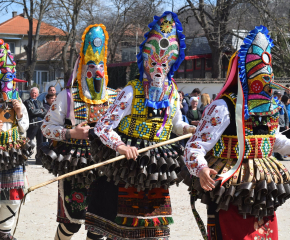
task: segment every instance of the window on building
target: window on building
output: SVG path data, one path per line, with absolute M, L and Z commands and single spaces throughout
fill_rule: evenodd
M 193 71 L 193 60 L 186 60 L 186 71 Z
M 201 68 L 201 59 L 195 59 L 195 70 L 200 70 Z
M 33 78 L 34 83 L 35 83 L 40 87 L 43 83 L 48 81 L 49 72 L 47 71 L 34 71 Z
M 212 68 L 212 59 L 206 59 L 205 62 L 206 63 L 205 66 L 205 70 L 211 70 Z
M 15 52 L 15 43 L 13 42 L 8 42 L 10 49 L 11 54 L 14 54 Z

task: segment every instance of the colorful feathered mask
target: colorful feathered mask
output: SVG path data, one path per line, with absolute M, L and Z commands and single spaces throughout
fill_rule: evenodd
M 284 89 L 284 87 L 274 82 L 274 75 L 272 67 L 272 63 L 271 48 L 274 46 L 273 41 L 268 34 L 268 29 L 264 26 L 260 26 L 252 30 L 248 36 L 244 39 L 244 43 L 238 53 L 239 61 L 239 74 L 243 89 L 245 100 L 245 116 L 246 120 L 250 115 L 267 115 L 271 114 L 278 108 L 278 104 L 272 96 L 273 94 L 273 89 Z
M 169 104 L 171 79 L 174 73 L 178 68 L 184 58 L 185 43 L 184 42 L 185 38 L 182 32 L 182 26 L 176 14 L 171 12 L 166 12 L 160 17 L 155 16 L 153 22 L 149 24 L 150 31 L 145 34 L 145 41 L 140 46 L 140 52 L 137 56 L 140 75 L 140 80 L 143 81 L 145 97 L 145 105 L 149 107 L 158 108 L 164 108 L 170 105 Z
M 80 54 L 80 60 L 79 62 L 77 80 L 78 80 L 80 96 L 83 101 L 87 103 L 96 104 L 100 104 L 108 101 L 108 95 L 106 89 L 108 83 L 107 68 L 107 45 L 109 37 L 106 28 L 103 24 L 95 24 L 87 27 L 84 32 L 82 38 L 82 44 Z
M 5 44 L 3 40 L 1 38 L 0 41 L 0 75 L 1 89 L 1 93 L 0 100 L 5 101 L 7 101 L 13 99 L 18 99 L 19 95 L 18 94 L 18 90 L 16 87 L 16 83 L 19 82 L 27 82 L 16 78 L 16 64 L 14 60 L 13 62 L 13 57 L 9 49 L 9 44 Z

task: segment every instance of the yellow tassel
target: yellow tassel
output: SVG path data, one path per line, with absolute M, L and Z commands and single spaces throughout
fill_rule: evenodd
M 127 217 L 124 217 L 123 223 L 121 224 L 125 225 L 127 222 Z
M 144 226 L 147 227 L 148 227 L 149 223 L 150 222 L 146 219 L 145 218 L 145 222 Z

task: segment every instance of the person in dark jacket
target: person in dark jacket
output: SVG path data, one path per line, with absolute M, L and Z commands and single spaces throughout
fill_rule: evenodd
M 200 119 L 201 119 L 201 115 L 202 115 L 199 108 L 197 107 L 198 103 L 198 97 L 191 97 L 190 100 L 191 106 L 188 111 L 186 116 L 188 120 L 189 124 L 196 126 L 197 126 Z
M 189 106 L 184 98 L 184 93 L 181 91 L 179 91 L 180 101 L 180 109 L 182 113 L 182 115 L 186 116 L 187 112 L 188 112 Z
M 28 112 L 30 125 L 27 131 L 27 137 L 30 139 L 34 139 L 34 137 L 36 137 L 37 145 L 37 151 L 42 144 L 43 142 L 43 136 L 40 128 L 42 124 L 42 121 L 45 116 L 47 112 L 47 111 L 44 107 L 42 102 L 38 100 L 37 99 L 37 98 L 39 94 L 39 89 L 36 87 L 32 87 L 30 93 L 30 98 L 25 101 L 24 104 L 26 107 Z M 36 159 L 36 164 L 40 164 L 42 163 L 37 160 L 39 159 Z

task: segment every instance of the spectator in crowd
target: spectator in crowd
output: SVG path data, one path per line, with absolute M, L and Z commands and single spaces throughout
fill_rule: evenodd
M 207 93 L 203 93 L 205 94 L 201 94 L 201 103 L 202 103 L 200 107 L 200 110 L 202 114 L 203 112 L 207 106 L 211 103 L 209 94 Z
M 47 111 L 51 108 L 50 107 L 55 100 L 56 98 L 56 94 L 54 94 L 48 93 L 46 96 L 46 103 L 44 103 L 44 107 Z
M 186 116 L 186 115 L 188 111 L 189 106 L 188 105 L 185 99 L 184 98 L 184 93 L 181 91 L 179 91 L 180 103 L 180 107 L 182 114 L 182 115 Z
M 39 94 L 39 90 L 37 87 L 33 87 L 30 91 L 30 98 L 25 101 L 24 104 L 26 107 L 28 112 L 30 125 L 27 131 L 27 137 L 30 139 L 34 139 L 34 137 L 36 137 L 37 145 L 37 151 L 42 144 L 43 142 L 43 136 L 40 128 L 42 124 L 42 121 L 45 116 L 47 112 L 47 111 L 44 107 L 42 102 L 38 100 L 37 99 L 37 98 Z M 42 164 L 40 160 L 36 158 L 36 164 Z
M 289 130 L 290 122 L 290 97 L 289 99 L 288 95 L 283 95 L 281 99 L 281 100 L 285 106 L 286 107 L 286 111 L 288 116 L 288 128 Z M 290 130 L 288 131 L 286 131 L 284 135 L 286 135 L 288 139 L 289 138 L 290 140 Z
M 49 86 L 48 90 L 48 94 L 56 94 L 56 88 L 52 85 L 50 86 Z M 43 100 L 43 104 L 47 103 L 47 99 L 45 97 Z
M 48 94 L 56 94 L 56 88 L 55 87 L 51 85 L 48 89 Z
M 288 83 L 286 86 L 289 90 L 285 90 L 284 95 L 287 95 L 289 99 L 290 97 L 290 86 Z
M 188 105 L 189 106 L 191 105 L 190 100 L 191 97 L 198 97 L 198 99 L 201 94 L 201 92 L 199 88 L 195 88 L 191 93 L 192 94 L 186 94 L 184 97 L 184 98 Z
M 198 103 L 198 97 L 192 97 L 190 98 L 191 106 L 188 111 L 186 117 L 187 115 L 187 117 L 189 124 L 196 126 L 197 126 L 199 121 L 201 118 L 201 113 L 199 108 L 197 107 Z
M 280 132 L 284 132 L 283 131 L 288 129 L 289 127 L 289 122 L 288 113 L 286 108 L 283 102 L 281 101 L 282 97 L 282 93 L 279 91 L 274 91 L 274 96 L 275 98 L 276 96 L 279 101 L 279 105 L 280 103 L 283 107 L 283 113 L 279 115 L 279 126 Z M 279 153 L 274 153 L 274 156 L 279 160 L 283 160 L 283 158 L 281 154 Z

